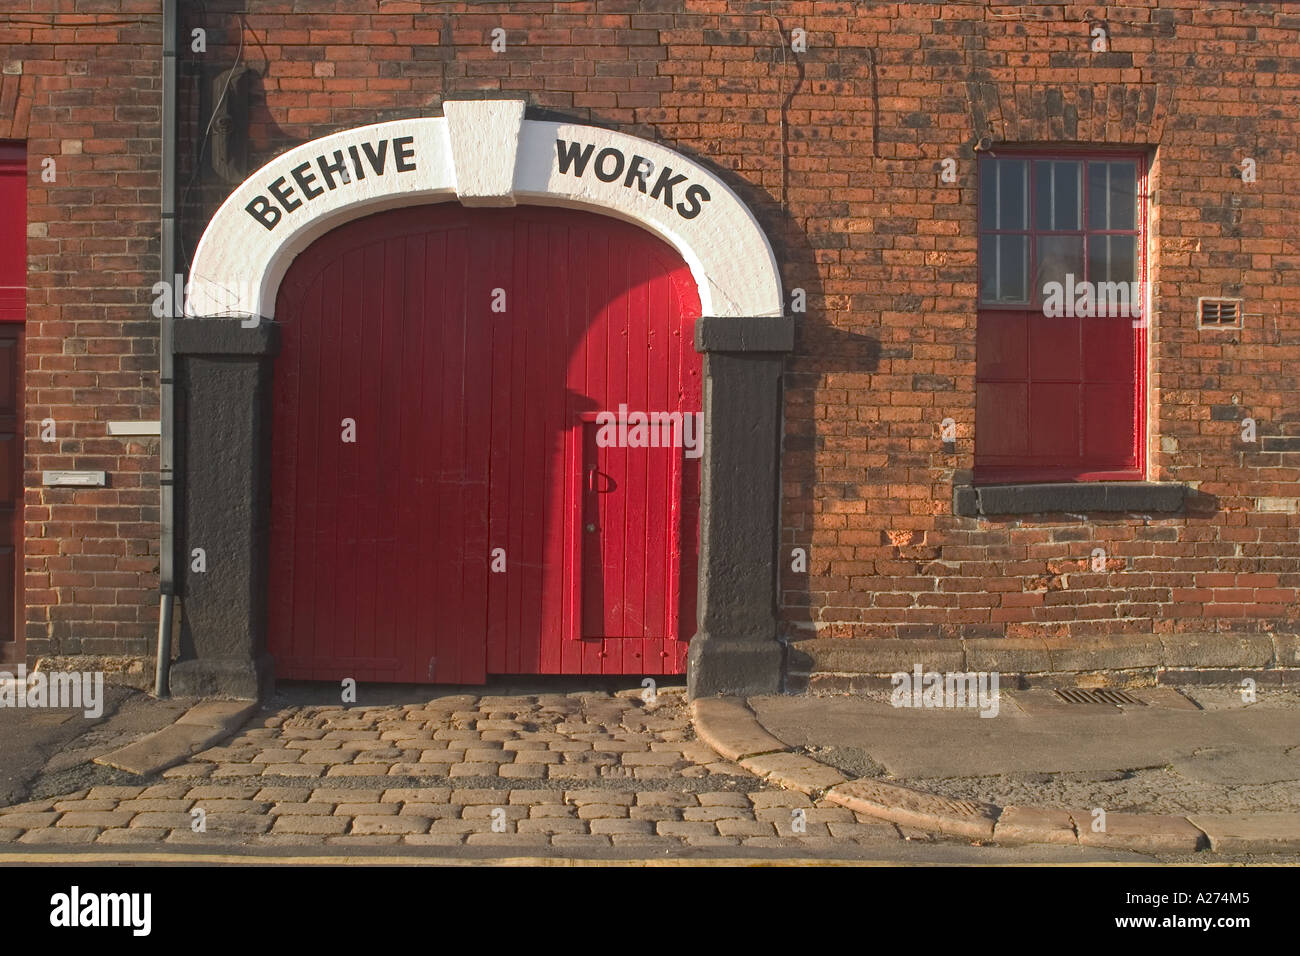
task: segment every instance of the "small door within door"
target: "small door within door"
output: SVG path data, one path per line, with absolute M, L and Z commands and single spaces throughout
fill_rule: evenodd
M 682 562 L 682 486 L 685 461 L 680 429 L 669 425 L 641 428 L 641 440 L 606 442 L 601 437 L 636 435 L 637 423 L 622 419 L 602 425 L 591 412 L 579 416 L 580 437 L 572 446 L 582 454 L 575 470 L 578 481 L 574 527 L 579 568 L 572 619 L 577 625 L 576 639 L 599 644 L 607 673 L 653 673 L 679 656 L 683 611 L 680 581 L 683 572 L 694 574 L 693 561 Z

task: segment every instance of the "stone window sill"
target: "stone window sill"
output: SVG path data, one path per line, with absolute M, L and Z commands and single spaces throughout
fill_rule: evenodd
M 953 492 L 954 515 L 976 517 L 1067 512 L 1072 513 L 1174 513 L 1183 511 L 1188 488 L 1185 484 L 1169 482 L 1100 481 L 1022 484 L 976 485 L 955 485 Z

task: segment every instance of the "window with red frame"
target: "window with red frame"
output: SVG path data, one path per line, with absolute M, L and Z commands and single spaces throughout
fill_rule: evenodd
M 980 483 L 1141 479 L 1144 465 L 1144 381 L 1147 301 L 1143 203 L 1145 192 L 1145 157 L 1133 154 L 999 152 L 981 158 L 979 168 L 979 309 L 977 314 L 975 480 Z

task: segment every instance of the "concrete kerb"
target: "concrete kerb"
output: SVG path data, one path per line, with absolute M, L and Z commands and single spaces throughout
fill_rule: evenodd
M 258 707 L 257 702 L 240 700 L 205 700 L 195 704 L 172 725 L 116 750 L 95 758 L 95 763 L 142 776 L 151 776 L 178 764 L 231 736 L 245 723 Z
M 798 752 L 767 732 L 744 699 L 715 697 L 693 700 L 690 711 L 697 735 L 714 750 L 767 782 L 903 826 L 1004 845 L 1043 844 L 1101 847 L 1142 852 L 1185 853 L 1208 849 L 1214 852 L 1255 853 L 1295 852 L 1300 849 L 1300 814 L 1171 815 L 1107 813 L 1104 832 L 1094 832 L 1092 811 L 997 805 L 949 798 L 869 778 L 849 781 L 837 770 Z
M 697 733 L 703 741 L 725 758 L 738 763 L 746 759 L 766 754 L 788 752 L 791 748 L 769 733 L 761 726 L 743 698 L 723 697 L 696 698 L 690 705 L 692 719 Z

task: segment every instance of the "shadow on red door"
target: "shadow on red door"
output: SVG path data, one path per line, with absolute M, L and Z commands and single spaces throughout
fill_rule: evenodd
M 694 280 L 675 249 L 635 226 L 594 214 L 544 207 L 473 210 L 443 203 L 391 211 L 349 223 L 319 239 L 295 260 L 279 291 L 276 316 L 283 335 L 274 375 L 269 642 L 279 678 L 478 683 L 489 674 L 672 674 L 684 672 L 687 641 L 694 630 L 699 496 L 699 454 L 664 429 L 646 441 L 647 429 L 599 427 L 647 413 L 693 414 L 701 410 L 701 362 L 691 338 L 700 307 Z

